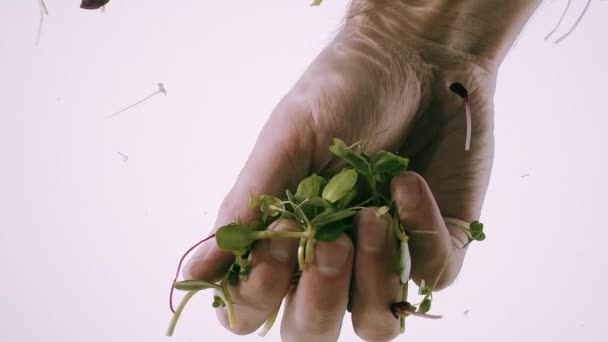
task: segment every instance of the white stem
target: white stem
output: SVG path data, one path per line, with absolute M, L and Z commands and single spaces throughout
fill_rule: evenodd
M 558 29 L 566 15 L 569 8 L 571 4 L 571 0 L 568 0 L 567 3 L 566 7 L 563 12 L 559 20 L 553 29 L 548 33 L 544 39 L 546 41 L 552 34 L 556 32 L 557 28 Z
M 465 150 L 469 151 L 470 147 L 471 135 L 471 129 L 472 131 L 471 124 L 471 115 L 470 104 L 468 98 L 466 98 L 465 101 L 466 120 L 467 132 L 466 131 Z
M 410 278 L 411 268 L 411 258 L 409 250 L 409 246 L 407 241 L 401 241 L 399 251 L 400 249 L 400 259 L 402 264 L 402 268 L 400 276 L 400 280 L 403 285 L 408 282 Z
M 582 12 L 572 27 L 563 35 L 555 41 L 555 44 L 557 44 L 569 36 L 579 24 L 586 13 L 591 3 L 591 0 L 588 0 Z

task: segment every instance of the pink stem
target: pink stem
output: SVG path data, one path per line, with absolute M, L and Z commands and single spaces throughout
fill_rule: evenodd
M 191 247 L 185 252 L 181 258 L 177 267 L 177 269 L 175 277 L 172 283 L 169 298 L 169 302 L 172 313 L 176 313 L 175 312 L 173 305 L 173 295 L 175 283 L 176 283 L 179 276 L 179 273 L 181 269 L 182 264 L 187 255 L 200 245 L 206 241 L 214 237 L 215 237 L 215 233 L 200 241 Z

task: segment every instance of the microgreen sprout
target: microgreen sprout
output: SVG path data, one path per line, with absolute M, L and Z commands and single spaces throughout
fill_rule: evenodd
M 95 10 L 93 9 L 98 9 L 106 5 L 109 1 L 110 0 L 82 0 L 81 3 L 80 8 L 84 9 Z
M 395 262 L 401 282 L 401 299 L 388 308 L 400 321 L 401 332 L 405 331 L 405 317 L 416 316 L 435 319 L 442 317 L 430 314 L 433 290 L 422 283 L 418 291 L 423 297 L 417 308 L 408 302 L 408 287 L 411 270 L 411 260 L 408 233 L 412 234 L 417 231 L 408 231 L 401 222 L 394 202 L 391 197 L 390 186 L 391 179 L 407 170 L 409 160 L 396 154 L 382 150 L 368 156 L 361 150 L 361 142 L 349 146 L 337 138 L 328 149 L 333 153 L 348 165 L 336 173 L 321 175 L 314 173 L 300 181 L 294 194 L 288 188 L 283 198 L 265 194 L 257 195 L 250 194 L 250 207 L 259 211 L 259 219 L 246 224 L 238 220 L 218 228 L 214 234 L 190 248 L 180 260 L 172 288 L 188 292 L 177 309 L 173 311 L 172 292 L 170 296 L 170 307 L 174 315 L 167 333 L 171 335 L 185 304 L 197 291 L 212 289 L 216 291 L 212 304 L 214 308 L 224 308 L 228 311 L 229 325 L 233 326 L 236 318 L 227 287 L 246 281 L 250 272 L 249 257 L 255 242 L 262 239 L 291 238 L 299 240 L 297 255 L 298 269 L 291 280 L 296 285 L 300 275 L 312 261 L 316 241 L 334 241 L 353 227 L 355 213 L 364 208 L 374 206 L 376 217 L 389 216 L 392 232 L 398 241 L 399 252 Z M 222 250 L 232 252 L 235 258 L 221 281 L 217 283 L 196 280 L 176 281 L 182 262 L 187 254 L 205 241 L 214 237 L 218 247 Z M 268 225 L 285 218 L 296 223 L 300 230 L 284 231 L 267 230 Z M 467 229 L 472 240 L 483 240 L 482 226 L 477 222 Z M 265 335 L 273 324 L 279 310 L 279 306 L 272 313 L 261 330 L 260 335 Z
M 136 106 L 157 95 L 161 93 L 167 96 L 167 92 L 165 87 L 163 83 L 161 82 L 162 83 L 158 83 L 158 90 L 152 94 L 127 107 L 124 108 L 108 116 L 108 118 L 110 118 L 118 115 L 123 112 Z
M 465 146 L 465 150 L 468 151 L 470 147 L 471 135 L 471 114 L 469 96 L 467 89 L 459 82 L 455 82 L 450 85 L 450 90 L 455 93 L 459 96 L 464 100 L 466 117 L 466 133 Z
M 581 13 L 577 18 L 574 24 L 570 28 L 570 29 L 557 39 L 554 42 L 554 44 L 558 44 L 569 36 L 576 28 L 579 25 L 590 6 L 592 0 L 587 0 L 583 9 Z M 562 13 L 558 22 L 554 28 L 547 34 L 544 40 L 548 40 L 552 34 L 556 32 L 566 15 L 571 4 L 571 0 L 568 0 L 566 7 Z
M 123 162 L 127 162 L 129 158 L 129 156 L 124 153 L 120 152 L 117 152 L 118 155 L 121 156 Z
M 37 32 L 36 47 L 38 46 L 41 38 L 42 30 L 45 15 L 46 16 L 48 16 L 49 12 L 44 0 L 40 0 L 39 3 L 40 13 L 38 30 Z

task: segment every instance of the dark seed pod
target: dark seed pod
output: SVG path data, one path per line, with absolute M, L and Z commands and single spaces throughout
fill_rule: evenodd
M 395 318 L 399 318 L 401 316 L 407 315 L 408 312 L 411 308 L 412 307 L 410 303 L 405 301 L 401 301 L 403 302 L 397 302 L 392 304 L 391 307 L 391 312 Z
M 458 82 L 454 82 L 456 83 L 452 83 L 449 88 L 453 93 L 455 93 L 461 97 L 461 98 L 466 99 L 468 96 L 468 92 L 466 88 L 460 83 Z
M 85 9 L 98 9 L 103 6 L 107 4 L 110 0 L 82 0 L 81 3 L 80 8 Z

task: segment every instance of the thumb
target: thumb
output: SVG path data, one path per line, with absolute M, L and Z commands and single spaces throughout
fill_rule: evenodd
M 401 221 L 404 225 L 406 233 L 409 237 L 409 246 L 412 263 L 412 270 L 411 275 L 415 282 L 419 284 L 423 281 L 434 290 L 445 288 L 454 280 L 460 270 L 464 256 L 464 251 L 461 247 L 462 243 L 455 241 L 447 227 L 432 193 L 425 180 L 418 174 L 414 172 L 406 172 L 392 180 L 391 187 L 392 194 Z
M 313 141 L 311 125 L 306 121 L 309 116 L 302 110 L 284 100 L 279 104 L 262 130 L 254 147 L 244 167 L 240 173 L 234 185 L 221 204 L 213 231 L 238 219 L 247 225 L 258 217 L 260 211 L 249 208 L 249 196 L 258 196 L 262 194 L 267 194 L 281 197 L 286 188 L 294 188 L 298 180 L 302 178 L 308 173 L 313 146 L 307 142 Z M 214 239 L 210 239 L 199 248 L 184 268 L 183 274 L 186 279 L 202 279 L 215 282 L 221 278 L 232 261 L 233 254 L 219 249 Z

